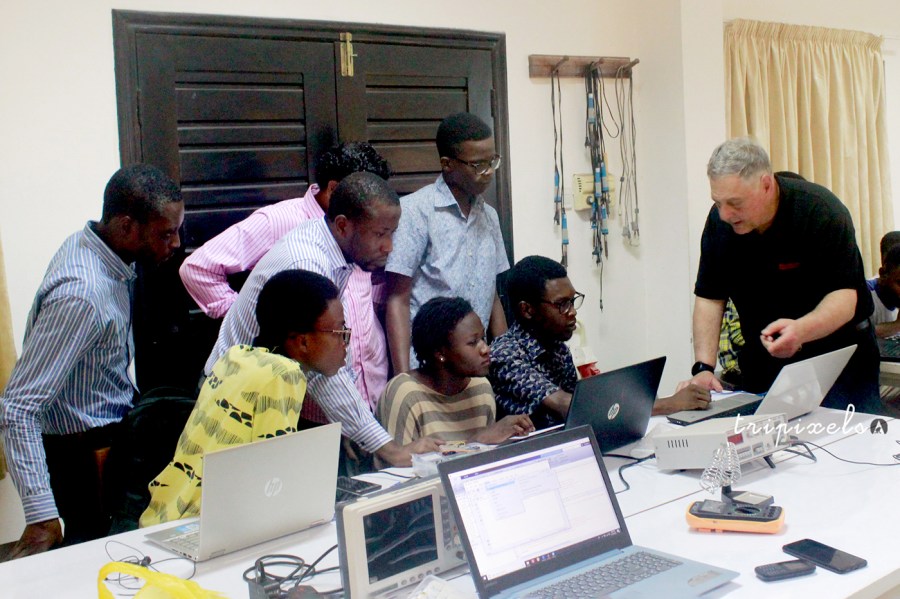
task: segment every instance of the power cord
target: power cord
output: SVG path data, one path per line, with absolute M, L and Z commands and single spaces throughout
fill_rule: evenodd
M 420 478 L 416 475 L 405 475 L 392 472 L 385 470 L 381 470 L 377 472 L 379 475 L 383 474 L 393 476 L 402 479 L 410 480 Z
M 618 475 L 620 479 L 625 486 L 625 488 L 619 491 L 615 491 L 616 496 L 617 495 L 631 489 L 630 485 L 624 477 L 623 472 L 624 469 L 631 467 L 656 457 L 655 453 L 642 458 L 634 458 L 636 457 L 620 454 L 613 454 L 604 454 L 604 457 L 611 457 L 634 460 L 633 462 L 623 465 L 618 468 Z
M 877 463 L 851 460 L 839 457 L 824 447 L 810 441 L 800 441 L 797 437 L 791 436 L 791 447 L 800 446 L 804 446 L 809 453 L 809 456 L 813 461 L 817 461 L 807 446 L 812 446 L 823 451 L 839 461 L 858 465 L 881 466 L 896 466 L 900 465 L 900 454 L 896 454 L 892 456 L 896 461 L 893 463 Z M 789 449 L 784 449 L 786 451 L 800 455 L 805 455 Z
M 266 597 L 272 599 L 279 599 L 306 595 L 319 596 L 327 596 L 339 593 L 344 589 L 340 588 L 327 591 L 311 591 L 302 595 L 295 592 L 301 588 L 301 583 L 320 574 L 339 570 L 339 565 L 318 570 L 316 566 L 328 555 L 339 546 L 334 544 L 311 563 L 307 564 L 303 558 L 287 554 L 273 554 L 264 556 L 256 560 L 253 566 L 244 571 L 243 578 L 251 587 L 251 597 Z M 277 574 L 272 570 L 279 568 L 291 568 L 287 574 Z
M 177 560 L 186 562 L 191 565 L 191 572 L 189 576 L 183 578 L 190 581 L 196 574 L 196 563 L 189 559 L 182 557 L 175 557 L 165 558 L 154 562 L 150 556 L 143 553 L 138 549 L 120 541 L 109 540 L 105 543 L 104 549 L 109 561 L 140 565 L 156 572 L 163 572 L 157 567 L 161 564 Z M 132 576 L 120 573 L 115 576 L 107 577 L 105 581 L 115 584 L 126 590 L 139 591 L 143 585 L 143 581 Z M 114 557 L 111 551 L 112 545 L 119 545 L 134 553 L 120 558 Z

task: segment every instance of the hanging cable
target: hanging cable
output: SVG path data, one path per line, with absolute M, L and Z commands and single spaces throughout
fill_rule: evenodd
M 637 186 L 636 149 L 635 145 L 636 129 L 633 108 L 633 80 L 631 68 L 632 64 L 620 66 L 617 70 L 615 81 L 617 111 L 622 132 L 620 143 L 620 154 L 623 170 L 620 180 L 620 195 L 619 212 L 623 222 L 623 237 L 632 245 L 638 245 L 640 240 L 639 209 Z
M 569 241 L 568 234 L 567 217 L 564 203 L 565 185 L 565 178 L 563 156 L 562 107 L 561 86 L 559 74 L 559 66 L 568 59 L 564 57 L 552 70 L 550 75 L 551 91 L 551 104 L 553 120 L 554 136 L 554 223 L 561 226 L 561 263 L 564 267 L 568 267 L 568 247 Z

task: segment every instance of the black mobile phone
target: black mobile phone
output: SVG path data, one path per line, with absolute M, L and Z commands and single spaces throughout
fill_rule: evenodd
M 755 568 L 756 575 L 762 580 L 767 582 L 780 580 L 812 574 L 817 567 L 813 564 L 802 559 L 792 560 L 762 565 Z
M 804 539 L 783 546 L 783 550 L 788 554 L 811 562 L 835 573 L 842 574 L 865 567 L 868 564 L 866 560 L 810 539 Z

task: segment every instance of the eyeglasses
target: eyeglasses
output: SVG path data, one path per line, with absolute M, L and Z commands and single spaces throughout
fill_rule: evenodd
M 336 334 L 341 336 L 341 341 L 345 346 L 349 345 L 351 338 L 352 329 L 348 327 L 347 328 L 334 330 L 316 330 L 316 332 L 325 333 L 331 333 Z
M 573 309 L 577 311 L 581 306 L 585 297 L 585 295 L 581 293 L 577 293 L 571 298 L 567 298 L 553 302 L 546 300 L 539 300 L 543 303 L 546 303 L 555 306 L 558 310 L 560 314 L 565 314 L 569 312 Z
M 486 175 L 489 171 L 497 169 L 501 163 L 502 159 L 501 155 L 495 155 L 489 160 L 470 162 L 453 157 L 452 159 L 472 167 L 478 175 Z

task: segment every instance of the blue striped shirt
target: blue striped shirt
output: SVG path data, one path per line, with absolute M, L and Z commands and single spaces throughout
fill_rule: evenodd
M 325 219 L 321 218 L 304 222 L 280 239 L 256 265 L 222 323 L 217 341 L 204 369 L 207 376 L 219 358 L 233 345 L 251 344 L 260 331 L 255 314 L 258 295 L 267 281 L 282 270 L 301 269 L 317 273 L 331 280 L 339 288 L 345 313 L 349 312 L 348 299 L 344 294 L 353 266 L 345 258 L 331 232 Z M 346 364 L 333 377 L 326 377 L 318 373 L 311 373 L 308 382 L 308 393 L 322 409 L 329 421 L 342 423 L 342 433 L 372 453 L 393 439 L 380 425 L 354 384 L 355 378 L 351 368 L 352 358 L 349 346 Z
M 496 292 L 496 276 L 510 269 L 496 210 L 479 197 L 472 206 L 468 216 L 463 215 L 457 200 L 440 174 L 436 182 L 400 199 L 402 211 L 398 228 L 393 235 L 393 250 L 389 256 L 385 270 L 412 278 L 410 302 L 410 323 L 414 319 L 420 307 L 434 297 L 462 297 L 468 300 L 486 329 L 489 325 Z M 418 364 L 414 352 L 410 347 L 410 367 L 415 368 Z
M 41 434 L 73 434 L 119 421 L 132 406 L 134 388 L 127 370 L 134 352 L 131 325 L 131 295 L 136 275 L 132 267 L 126 264 L 97 236 L 89 222 L 83 230 L 69 237 L 53 258 L 38 290 L 27 321 L 22 354 L 14 369 L 4 394 L 0 399 L 0 429 L 6 436 L 5 448 L 11 475 L 21 497 L 28 524 L 58 517 L 50 484 Z

